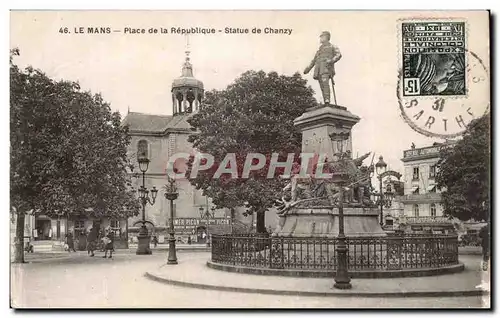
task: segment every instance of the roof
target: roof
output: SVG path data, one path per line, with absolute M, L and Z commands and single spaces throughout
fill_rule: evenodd
M 170 115 L 159 115 L 149 114 L 134 112 L 129 112 L 123 120 L 122 125 L 128 125 L 130 132 L 160 133 L 165 132 L 170 129 L 190 130 L 190 125 L 187 121 L 190 114 L 182 114 L 174 116 Z
M 194 87 L 202 89 L 204 88 L 203 84 L 204 83 L 199 80 L 193 77 L 181 77 L 174 79 L 174 80 L 172 84 L 172 88 L 183 87 Z
M 202 90 L 204 89 L 203 82 L 195 78 L 193 74 L 193 68 L 191 62 L 190 64 L 189 51 L 187 51 L 186 54 L 186 59 L 184 65 L 183 63 L 182 73 L 181 77 L 178 78 L 173 80 L 172 86 L 172 90 L 173 88 L 182 87 L 189 87 L 198 88 Z

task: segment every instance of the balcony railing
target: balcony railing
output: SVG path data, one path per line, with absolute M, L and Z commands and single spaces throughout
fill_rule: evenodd
M 431 192 L 433 193 L 417 194 L 407 194 L 400 197 L 400 201 L 405 203 L 412 202 L 432 202 L 436 203 L 441 201 L 441 195 L 438 193 Z
M 409 216 L 405 217 L 402 217 L 400 221 L 406 220 L 406 223 L 416 224 L 421 223 L 451 223 L 451 222 L 447 217 L 441 216 Z
M 445 147 L 447 147 L 447 145 L 441 144 L 440 145 L 436 145 L 420 148 L 406 150 L 403 152 L 405 160 L 407 158 L 411 158 L 423 156 L 438 156 L 440 151 L 440 148 Z

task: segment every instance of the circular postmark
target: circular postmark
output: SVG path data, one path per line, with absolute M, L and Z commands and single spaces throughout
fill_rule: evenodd
M 466 59 L 467 63 L 464 69 L 465 83 L 465 94 L 461 95 L 445 94 L 440 94 L 440 91 L 446 91 L 448 85 L 453 85 L 452 81 L 442 81 L 434 83 L 436 94 L 432 95 L 418 96 L 405 96 L 404 91 L 406 88 L 403 82 L 403 71 L 401 70 L 398 77 L 397 94 L 401 115 L 406 123 L 414 130 L 426 136 L 447 139 L 457 138 L 463 134 L 467 125 L 473 120 L 480 117 L 488 112 L 490 107 L 489 74 L 485 66 L 479 57 L 474 53 L 470 51 L 466 51 Z

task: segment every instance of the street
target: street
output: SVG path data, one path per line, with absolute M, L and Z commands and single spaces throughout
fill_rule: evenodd
M 348 308 L 374 307 L 385 308 L 420 307 L 445 307 L 450 308 L 481 307 L 481 297 L 457 297 L 393 298 L 328 297 L 301 297 L 242 293 L 186 288 L 154 282 L 144 277 L 145 271 L 157 268 L 166 262 L 166 252 L 158 252 L 149 256 L 139 256 L 128 253 L 118 253 L 111 259 L 102 259 L 102 252 L 91 258 L 81 252 L 65 257 L 49 258 L 26 264 L 11 264 L 11 306 L 18 308 L 173 308 Z M 200 257 L 201 253 L 180 251 L 177 258 L 186 260 Z

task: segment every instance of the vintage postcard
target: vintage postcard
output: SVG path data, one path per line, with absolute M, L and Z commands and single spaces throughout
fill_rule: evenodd
M 491 123 L 490 110 L 490 12 L 484 11 L 16 11 L 10 12 L 10 301 L 13 308 L 490 308 Z

